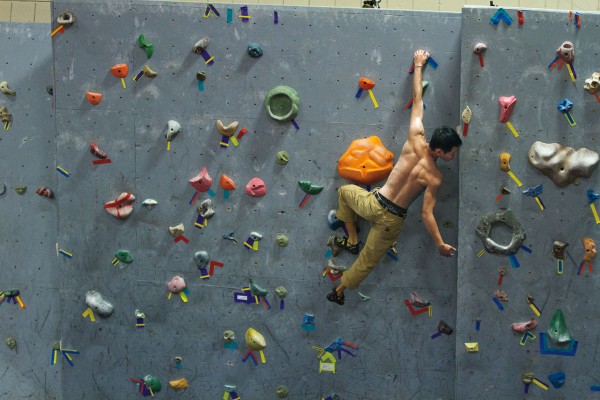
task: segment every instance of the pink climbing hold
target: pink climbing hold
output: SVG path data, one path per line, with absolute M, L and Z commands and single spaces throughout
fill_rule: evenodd
M 254 177 L 249 181 L 245 187 L 244 192 L 249 195 L 255 197 L 262 197 L 267 193 L 267 189 L 264 181 L 258 177 Z
M 513 96 L 503 96 L 499 98 L 500 113 L 500 117 L 499 119 L 501 123 L 506 123 L 509 119 L 512 112 L 517 99 Z
M 207 171 L 206 167 L 203 167 L 200 173 L 196 177 L 192 178 L 188 181 L 192 187 L 199 192 L 207 192 L 212 185 L 213 181 Z
M 187 286 L 186 282 L 185 281 L 182 277 L 178 276 L 174 276 L 171 280 L 167 285 L 169 292 L 174 293 L 178 293 L 184 290 Z
M 537 324 L 537 322 L 535 318 L 531 318 L 530 320 L 526 322 L 514 323 L 512 324 L 512 328 L 514 332 L 520 333 L 524 333 L 525 332 L 536 328 Z
M 133 209 L 133 202 L 135 201 L 135 197 L 132 193 L 123 192 L 115 200 L 105 203 L 104 207 L 108 213 L 120 219 L 125 219 L 132 213 Z

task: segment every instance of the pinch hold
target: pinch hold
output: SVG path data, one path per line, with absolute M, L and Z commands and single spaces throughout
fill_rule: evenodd
M 529 321 L 517 323 L 513 323 L 511 326 L 513 331 L 517 333 L 523 333 L 530 330 L 535 329 L 537 325 L 537 322 L 535 318 L 531 318 Z
M 181 223 L 175 226 L 171 227 L 168 228 L 168 229 L 171 235 L 175 238 L 179 237 L 179 236 L 183 235 L 185 229 L 183 223 Z
M 111 215 L 120 219 L 125 219 L 132 213 L 133 209 L 133 203 L 136 199 L 134 195 L 130 193 L 124 192 L 119 195 L 118 199 L 105 203 L 104 207 L 107 212 Z
M 105 318 L 110 316 L 114 312 L 114 307 L 111 303 L 104 299 L 102 295 L 98 292 L 93 290 L 87 292 L 85 301 L 88 306 L 100 316 Z
M 1 82 L 0 83 L 0 91 L 1 91 L 5 94 L 13 96 L 17 95 L 15 91 L 10 89 L 8 85 L 7 81 L 3 81 Z
M 226 127 L 221 120 L 217 120 L 216 125 L 217 129 L 221 135 L 225 136 L 230 137 L 234 135 L 239 123 L 238 121 L 234 121 L 228 125 Z

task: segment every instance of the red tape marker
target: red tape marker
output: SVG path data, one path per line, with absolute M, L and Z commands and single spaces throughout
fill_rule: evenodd
M 107 164 L 112 162 L 111 159 L 103 159 L 99 160 L 94 160 L 91 162 L 95 165 L 103 164 Z

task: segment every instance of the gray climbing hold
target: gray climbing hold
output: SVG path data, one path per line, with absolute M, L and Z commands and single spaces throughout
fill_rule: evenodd
M 101 317 L 108 317 L 112 314 L 114 310 L 114 306 L 110 302 L 106 301 L 100 293 L 93 290 L 86 293 L 86 304 L 95 312 Z
M 226 343 L 233 343 L 235 340 L 235 335 L 234 331 L 230 330 L 225 330 L 223 333 L 223 341 Z
M 202 251 L 197 251 L 194 255 L 194 259 L 199 270 L 207 267 L 210 261 L 209 256 L 207 251 L 201 250 Z

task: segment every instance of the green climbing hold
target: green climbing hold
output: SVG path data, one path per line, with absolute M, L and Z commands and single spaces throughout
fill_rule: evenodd
M 276 236 L 276 242 L 279 247 L 285 247 L 288 245 L 289 241 L 288 237 L 285 235 L 281 234 Z
M 144 36 L 145 35 L 141 34 L 138 39 L 139 46 L 143 49 L 145 50 L 148 59 L 152 58 L 154 47 L 153 49 L 153 44 L 150 43 L 146 41 Z
M 18 186 L 14 189 L 17 194 L 21 195 L 25 194 L 27 190 L 27 186 Z
M 150 375 L 146 375 L 143 379 L 145 385 L 150 388 L 154 393 L 158 392 L 162 389 L 162 385 L 158 378 L 156 376 Z
M 281 165 L 287 165 L 289 161 L 289 156 L 287 152 L 285 151 L 279 151 L 277 154 L 276 158 L 276 162 Z
M 119 261 L 128 264 L 132 262 L 134 258 L 130 251 L 120 249 L 122 250 L 117 250 L 114 255 L 115 258 Z
M 549 337 L 555 342 L 560 343 L 565 343 L 571 340 L 563 313 L 561 309 L 557 309 L 554 314 L 552 318 L 548 332 Z
M 298 115 L 300 99 L 296 90 L 287 86 L 276 86 L 267 93 L 265 101 L 265 105 L 268 115 L 272 118 L 278 121 L 290 121 Z
M 268 291 L 255 284 L 252 278 L 249 278 L 249 284 L 252 295 L 257 296 L 265 297 L 268 293 Z
M 9 336 L 5 339 L 5 343 L 11 350 L 15 348 L 17 344 L 15 337 Z
M 284 286 L 280 286 L 275 289 L 276 294 L 282 299 L 286 297 L 287 293 L 287 291 Z
M 276 389 L 276 393 L 279 398 L 285 398 L 288 396 L 289 392 L 287 387 L 283 386 L 278 386 Z
M 309 181 L 299 181 L 298 183 L 301 189 L 307 194 L 311 195 L 315 195 L 319 193 L 323 190 L 323 186 L 314 185 Z

